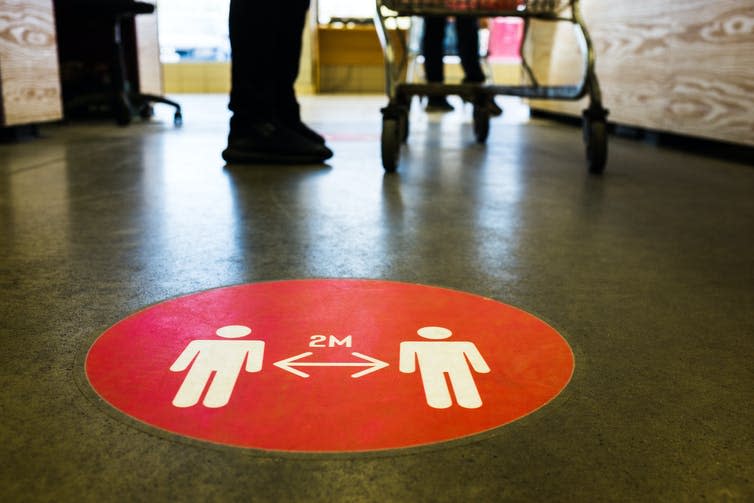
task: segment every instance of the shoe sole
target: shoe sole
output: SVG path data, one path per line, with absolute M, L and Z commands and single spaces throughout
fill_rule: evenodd
M 227 149 L 222 152 L 222 157 L 226 162 L 246 164 L 319 164 L 333 156 L 331 155 L 326 156 L 281 154 L 261 153 L 252 153 L 248 152 L 240 153 Z

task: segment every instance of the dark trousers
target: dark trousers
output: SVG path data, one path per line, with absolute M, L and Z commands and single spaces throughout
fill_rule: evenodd
M 295 95 L 294 84 L 298 75 L 303 31 L 310 0 L 284 0 L 278 1 L 230 0 L 229 33 L 231 48 L 231 87 L 229 109 L 234 113 L 231 122 L 231 130 L 237 125 L 247 122 L 280 121 L 284 123 L 300 121 L 299 106 Z
M 443 63 L 444 49 L 444 41 L 447 18 L 443 16 L 425 16 L 424 21 L 424 32 L 422 42 L 422 50 L 424 57 L 425 74 L 428 82 L 436 82 L 440 83 L 444 81 L 444 67 Z M 467 82 L 483 82 L 485 78 L 479 60 L 478 20 L 474 17 L 466 16 L 456 16 L 455 22 L 458 44 L 459 54 Z

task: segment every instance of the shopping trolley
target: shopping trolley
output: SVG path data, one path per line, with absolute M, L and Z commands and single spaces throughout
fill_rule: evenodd
M 589 104 L 582 114 L 582 124 L 588 170 L 592 173 L 601 173 L 604 169 L 607 157 L 607 110 L 602 106 L 600 89 L 595 71 L 595 58 L 591 40 L 579 10 L 579 0 L 376 0 L 375 23 L 385 59 L 386 90 L 389 100 L 388 105 L 382 109 L 381 155 L 384 169 L 390 173 L 398 168 L 401 145 L 407 140 L 409 131 L 409 108 L 413 96 L 436 96 L 459 95 L 473 104 L 473 129 L 477 142 L 485 143 L 489 133 L 490 112 L 488 104 L 494 95 L 507 95 L 534 99 L 577 100 L 589 94 Z M 521 17 L 524 23 L 523 40 L 519 49 L 522 68 L 529 82 L 524 85 L 466 84 L 416 83 L 402 81 L 410 58 L 406 40 L 402 37 L 396 37 L 402 47 L 398 59 L 393 41 L 388 32 L 388 21 L 394 22 L 399 18 L 428 15 L 470 15 L 480 17 Z M 568 22 L 574 25 L 583 60 L 582 81 L 573 85 L 540 85 L 526 58 L 525 44 L 531 19 L 558 22 Z

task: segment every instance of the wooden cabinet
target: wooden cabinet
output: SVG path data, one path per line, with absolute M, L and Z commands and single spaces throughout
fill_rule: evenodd
M 351 27 L 336 28 L 325 25 L 315 26 L 313 46 L 314 81 L 316 90 L 324 92 L 384 92 L 385 81 L 384 72 L 384 54 L 375 27 L 370 24 Z M 406 37 L 405 31 L 390 30 L 389 35 L 395 48 L 397 58 L 402 57 L 402 46 L 399 37 Z

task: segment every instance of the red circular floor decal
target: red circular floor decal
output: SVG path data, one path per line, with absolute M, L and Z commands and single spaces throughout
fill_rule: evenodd
M 532 315 L 505 304 L 467 293 L 430 286 L 375 280 L 320 280 L 269 281 L 211 290 L 159 303 L 124 319 L 103 333 L 90 348 L 84 369 L 93 388 L 107 402 L 129 416 L 160 429 L 197 439 L 240 447 L 299 452 L 353 452 L 420 446 L 459 438 L 493 429 L 526 415 L 550 401 L 567 385 L 575 364 L 570 346 L 553 328 Z

